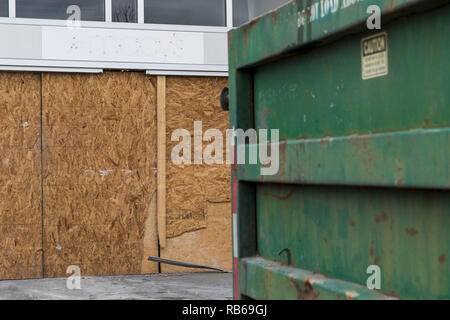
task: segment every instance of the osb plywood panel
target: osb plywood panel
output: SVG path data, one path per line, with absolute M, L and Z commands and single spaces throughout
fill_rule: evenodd
M 129 225 L 135 223 L 140 223 L 146 219 L 146 214 L 144 209 L 149 206 L 147 193 L 150 192 L 152 186 L 147 187 L 140 185 L 137 178 L 123 181 L 116 181 L 107 179 L 94 181 L 93 183 L 84 185 L 78 184 L 63 186 L 44 186 L 44 192 L 45 196 L 44 209 L 45 213 L 44 220 L 45 225 L 55 226 L 64 225 L 109 225 L 113 229 L 120 225 Z M 129 212 L 131 214 L 123 214 L 123 211 Z M 117 186 L 116 190 L 110 186 Z
M 207 202 L 230 202 L 230 168 L 226 165 L 176 165 L 168 160 L 167 181 L 167 237 L 172 238 L 181 235 L 183 233 L 206 228 L 206 206 Z
M 194 121 L 202 121 L 203 133 L 209 129 L 220 129 L 224 134 L 229 125 L 229 116 L 228 112 L 223 112 L 220 106 L 220 94 L 222 89 L 228 86 L 227 79 L 218 77 L 167 77 L 167 94 L 166 102 L 167 134 L 167 156 L 169 160 L 173 147 L 179 143 L 170 140 L 174 130 L 179 129 L 187 129 L 193 136 L 194 132 Z
M 34 148 L 40 146 L 40 128 L 37 126 L 30 127 L 26 124 L 19 127 L 14 127 L 0 126 L 0 147 Z
M 14 184 L 15 185 L 20 184 L 26 181 L 35 184 L 40 185 L 41 157 L 41 152 L 39 148 L 28 149 L 16 147 L 0 147 L 0 185 Z
M 162 250 L 161 257 L 173 260 L 197 264 L 201 264 L 228 270 L 232 269 L 231 220 L 231 206 L 229 202 L 226 203 L 206 203 L 207 227 L 204 229 L 187 233 L 175 238 L 168 239 L 166 248 Z M 162 264 L 161 267 L 161 272 L 179 272 L 200 271 L 197 269 L 190 269 L 167 265 Z
M 63 74 L 43 74 L 43 104 L 44 164 L 43 168 L 44 184 L 44 221 L 45 277 L 65 276 L 68 265 L 79 265 L 82 275 L 133 274 L 158 272 L 155 266 L 143 268 L 144 255 L 158 255 L 157 243 L 154 231 L 147 221 L 154 221 L 151 209 L 151 201 L 156 188 L 156 92 L 154 79 L 142 73 L 109 72 L 99 75 Z
M 207 129 L 219 129 L 225 138 L 225 132 L 229 127 L 228 112 L 223 112 L 220 106 L 220 91 L 227 86 L 227 79 L 215 77 L 167 77 L 167 103 L 166 107 L 167 125 L 167 216 L 167 238 L 174 238 L 185 233 L 206 228 L 206 221 L 207 217 L 206 208 L 207 201 L 218 202 L 225 202 L 230 201 L 230 167 L 226 165 L 196 165 L 192 164 L 174 165 L 170 159 L 173 147 L 179 143 L 171 141 L 172 133 L 178 129 L 184 129 L 190 132 L 192 150 L 191 158 L 194 162 L 194 121 L 201 121 L 203 134 Z M 209 143 L 204 141 L 201 147 L 203 151 Z M 223 158 L 226 159 L 224 151 Z
M 22 73 L 0 72 L 0 127 L 17 128 L 40 128 L 40 74 L 36 73 Z
M 0 268 L 0 279 L 5 280 L 15 280 L 30 279 L 34 279 L 41 278 L 42 276 L 42 265 L 38 265 L 29 267 L 21 265 L 16 265 L 16 266 L 9 268 Z
M 229 165 L 222 164 L 218 165 L 217 164 L 211 165 L 201 164 L 203 165 L 194 165 L 194 176 L 196 180 L 199 184 L 201 191 L 205 198 L 205 201 L 214 202 L 224 202 L 231 201 L 231 196 L 230 192 L 231 188 L 231 169 Z
M 44 150 L 44 174 L 47 184 L 57 186 L 64 185 L 67 180 L 73 181 L 77 184 L 106 183 L 126 183 L 130 184 L 133 182 L 138 183 L 142 186 L 148 186 L 148 182 L 141 179 L 144 176 L 152 174 L 153 161 L 150 162 L 143 157 L 139 159 L 135 156 L 131 155 L 126 152 L 116 152 L 112 151 L 109 153 L 103 148 L 85 148 L 75 151 L 70 149 L 57 147 L 46 147 Z M 142 152 L 138 150 L 130 150 L 130 153 Z
M 41 213 L 41 188 L 39 182 L 23 183 L 13 183 L 9 182 L 0 186 L 0 225 L 4 226 L 15 225 L 28 225 L 33 226 L 37 225 L 40 226 L 42 221 Z
M 196 181 L 194 174 L 194 165 L 176 165 L 169 161 L 167 163 L 167 197 L 166 202 L 168 212 L 204 212 L 204 196 L 202 192 L 202 186 L 198 183 L 201 181 Z M 168 231 L 171 229 L 168 226 Z
M 40 75 L 31 73 L 14 73 L 0 72 L 0 279 L 14 279 L 37 278 L 42 277 L 42 232 L 41 197 L 40 106 Z

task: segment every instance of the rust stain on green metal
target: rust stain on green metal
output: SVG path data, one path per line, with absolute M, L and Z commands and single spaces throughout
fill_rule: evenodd
M 260 176 L 260 165 L 238 165 L 232 176 L 238 180 L 238 217 L 239 286 L 240 294 L 258 299 L 389 299 L 393 297 L 408 299 L 450 299 L 450 274 L 448 260 L 450 253 L 450 101 L 450 37 L 450 4 L 443 0 L 398 0 L 377 2 L 382 11 L 382 31 L 370 31 L 365 26 L 369 1 L 362 1 L 299 26 L 299 17 L 308 18 L 308 13 L 301 13 L 317 1 L 297 0 L 231 33 L 229 40 L 230 92 L 230 119 L 234 128 L 280 129 L 280 170 L 275 176 Z M 363 80 L 361 74 L 361 39 L 383 31 L 387 34 L 389 71 L 385 76 Z M 366 288 L 367 267 L 374 264 L 381 268 L 382 290 L 370 290 Z M 239 145 L 236 149 L 248 151 L 249 145 Z

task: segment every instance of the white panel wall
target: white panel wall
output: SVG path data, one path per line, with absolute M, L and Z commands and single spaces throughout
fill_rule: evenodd
M 211 72 L 226 75 L 227 69 L 227 27 L 198 27 L 133 24 L 98 22 L 82 23 L 81 27 L 68 27 L 64 21 L 0 18 L 0 43 L 8 45 L 0 45 L 0 69 L 8 67 L 84 68 L 107 69 L 169 70 L 184 72 Z

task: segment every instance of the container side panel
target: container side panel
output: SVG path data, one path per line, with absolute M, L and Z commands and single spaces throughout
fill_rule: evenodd
M 285 59 L 256 68 L 254 73 L 255 95 L 255 125 L 257 129 L 280 129 L 280 139 L 298 139 L 398 131 L 420 128 L 433 128 L 450 126 L 450 109 L 448 105 L 450 98 L 449 82 L 450 64 L 445 63 L 450 55 L 450 26 L 447 22 L 450 16 L 450 5 L 426 14 L 402 17 L 386 26 L 383 32 L 387 32 L 389 75 L 367 80 L 361 80 L 361 40 L 371 34 L 361 34 L 344 38 L 337 42 L 297 56 Z
M 450 280 L 448 261 L 450 253 L 450 238 L 446 228 L 450 223 L 450 191 L 422 190 L 399 190 L 383 188 L 334 187 L 330 186 L 295 186 L 262 184 L 257 186 L 257 235 L 258 251 L 265 259 L 288 263 L 287 253 L 277 254 L 284 249 L 289 249 L 292 266 L 322 273 L 331 277 L 365 285 L 369 275 L 365 272 L 370 265 L 378 265 L 381 269 L 381 290 L 387 294 L 404 298 L 428 298 L 441 299 L 449 296 Z

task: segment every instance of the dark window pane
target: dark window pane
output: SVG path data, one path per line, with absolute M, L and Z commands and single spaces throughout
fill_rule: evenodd
M 9 15 L 9 1 L 7 0 L 0 0 L 0 17 L 8 17 Z
M 257 17 L 265 14 L 287 3 L 292 0 L 233 0 L 233 13 L 234 17 L 233 20 L 234 26 L 238 26 L 243 24 Z
M 16 16 L 22 18 L 56 19 L 60 19 L 65 20 L 73 14 L 67 12 L 67 8 L 72 5 L 76 5 L 80 7 L 81 19 L 83 21 L 105 21 L 104 6 L 104 0 L 16 0 Z
M 225 26 L 225 0 L 145 0 L 145 23 L 169 24 L 188 25 L 221 26 Z
M 137 0 L 112 0 L 112 22 L 130 22 L 137 23 Z
M 233 0 L 233 25 L 235 26 L 239 26 L 249 21 L 248 0 Z

